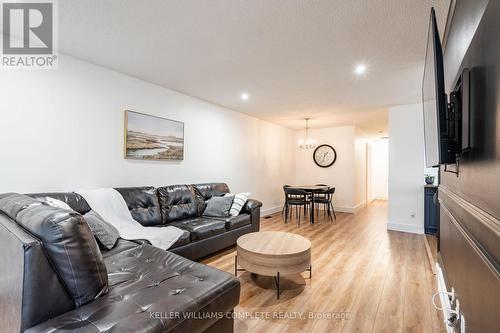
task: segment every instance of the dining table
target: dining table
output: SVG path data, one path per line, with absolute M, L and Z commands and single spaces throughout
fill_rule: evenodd
M 330 189 L 331 187 L 327 185 L 293 185 L 288 188 L 295 189 L 297 189 L 305 191 L 311 193 L 311 200 L 310 219 L 310 223 L 314 224 L 314 199 L 315 195 L 313 194 L 320 192 Z

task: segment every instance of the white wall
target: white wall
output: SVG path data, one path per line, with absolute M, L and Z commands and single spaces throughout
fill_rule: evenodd
M 366 165 L 367 170 L 366 177 L 367 177 L 366 184 L 366 198 L 367 204 L 371 202 L 373 200 L 372 193 L 372 146 L 369 142 L 366 146 L 366 157 L 367 167 Z
M 294 182 L 294 134 L 291 130 L 239 113 L 112 71 L 66 56 L 60 56 L 58 70 L 14 71 L 2 71 L 0 78 L 0 194 L 7 191 L 24 192 L 71 190 L 81 188 L 176 184 L 219 181 L 228 183 L 232 191 L 251 191 L 254 197 L 264 202 L 264 210 L 280 206 L 283 184 Z M 185 159 L 181 162 L 140 161 L 123 159 L 124 131 L 124 109 L 129 109 L 185 122 Z
M 416 233 L 424 233 L 423 204 L 424 178 L 423 173 L 424 153 L 422 104 L 410 104 L 389 108 L 389 214 L 388 229 Z
M 370 141 L 371 157 L 370 169 L 371 175 L 370 174 L 371 182 L 371 191 L 370 195 L 371 199 L 375 199 L 388 200 L 388 182 L 389 160 L 389 144 L 388 140 L 384 139 Z
M 356 156 L 362 154 L 363 147 L 358 147 L 357 155 L 355 146 L 356 138 L 356 126 L 342 126 L 337 127 L 314 129 L 310 129 L 309 134 L 310 138 L 315 139 L 318 144 L 329 144 L 334 147 L 337 153 L 337 160 L 331 167 L 325 168 L 318 167 L 313 160 L 313 150 L 305 150 L 298 148 L 297 143 L 299 139 L 305 138 L 305 131 L 297 131 L 295 142 L 295 184 L 314 184 L 323 183 L 328 184 L 336 188 L 334 200 L 336 210 L 346 212 L 352 213 L 363 206 L 364 197 L 359 201 L 363 194 L 358 192 L 363 190 L 358 190 L 356 176 L 362 176 L 363 168 L 362 164 L 356 164 Z

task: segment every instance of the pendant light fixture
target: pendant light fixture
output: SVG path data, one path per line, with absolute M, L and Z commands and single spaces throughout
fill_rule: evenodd
M 310 118 L 305 118 L 305 135 L 306 135 L 305 139 L 303 139 L 299 140 L 299 148 L 304 149 L 314 149 L 316 146 L 316 141 L 310 138 L 309 137 L 309 122 Z

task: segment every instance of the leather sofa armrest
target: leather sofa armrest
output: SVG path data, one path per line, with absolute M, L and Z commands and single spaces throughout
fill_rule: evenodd
M 75 308 L 75 304 L 60 281 L 46 255 L 42 242 L 33 236 L 6 215 L 0 212 L 0 262 L 0 305 L 0 332 L 23 332 L 28 328 L 55 317 Z
M 241 213 L 250 213 L 250 214 L 256 209 L 261 207 L 262 206 L 262 202 L 259 201 L 254 199 L 248 199 L 241 211 Z
M 259 201 L 254 199 L 248 199 L 241 211 L 241 213 L 248 213 L 251 215 L 251 219 L 252 231 L 256 232 L 259 231 L 260 227 L 260 207 L 262 206 L 262 202 Z

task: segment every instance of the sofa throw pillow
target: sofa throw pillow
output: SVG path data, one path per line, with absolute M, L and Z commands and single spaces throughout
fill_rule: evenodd
M 206 201 L 207 206 L 203 212 L 203 216 L 216 217 L 228 217 L 234 197 L 234 195 L 229 196 L 215 196 L 210 199 Z
M 238 216 L 243 207 L 247 201 L 251 193 L 247 192 L 243 192 L 245 193 L 231 194 L 229 193 L 224 196 L 229 196 L 233 195 L 234 199 L 231 207 L 229 212 L 230 216 Z
M 85 214 L 84 218 L 88 225 L 89 225 L 90 229 L 95 237 L 103 247 L 109 250 L 113 248 L 117 241 L 120 236 L 118 230 L 114 226 L 107 222 L 103 220 L 101 216 L 95 211 L 91 210 L 91 211 Z

